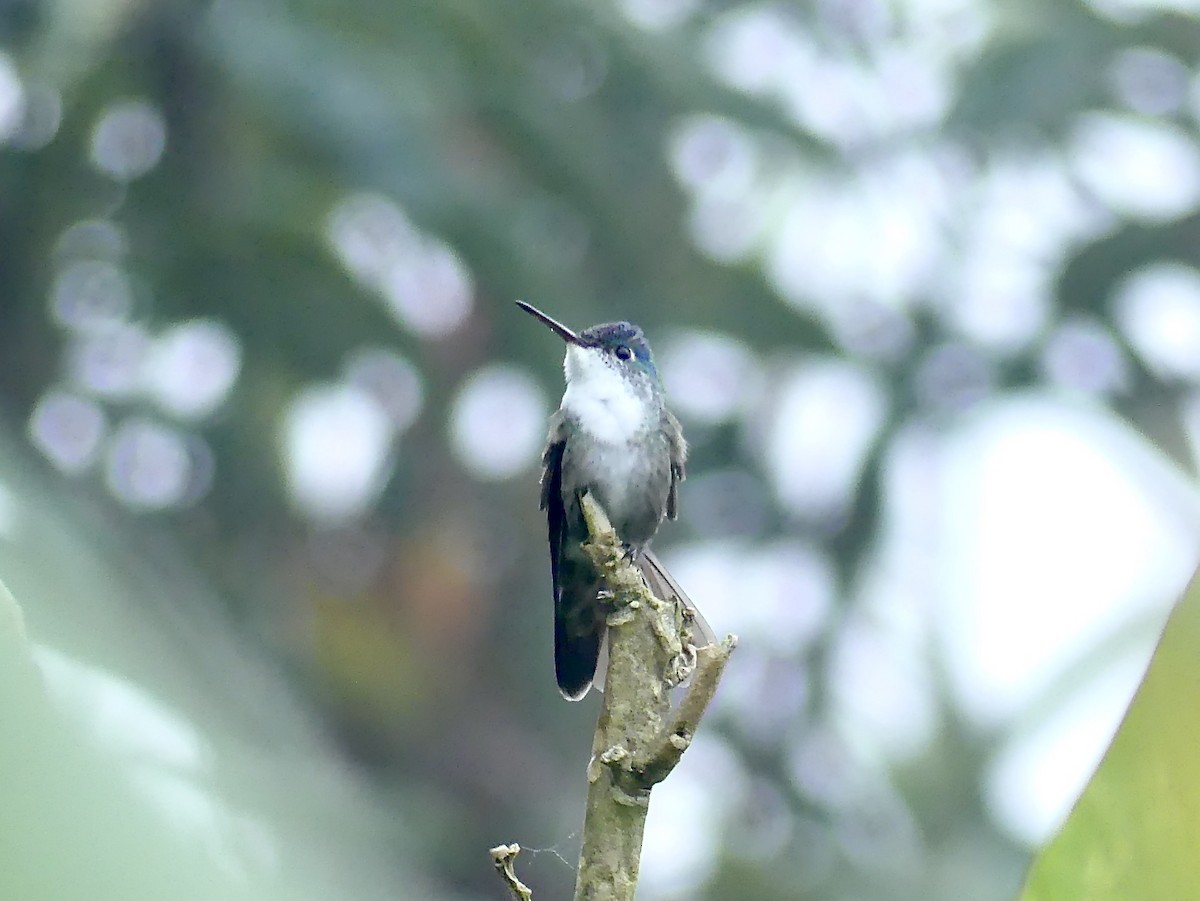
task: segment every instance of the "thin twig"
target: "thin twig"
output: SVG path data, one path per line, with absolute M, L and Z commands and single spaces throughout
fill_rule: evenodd
M 519 880 L 515 873 L 514 867 L 516 858 L 521 850 L 519 844 L 514 843 L 509 845 L 501 845 L 490 849 L 493 865 L 497 872 L 505 883 L 515 901 L 532 901 L 532 891 Z
M 696 666 L 686 694 L 672 715 L 671 720 L 648 749 L 632 760 L 631 769 L 638 777 L 642 787 L 648 789 L 664 779 L 673 770 L 688 747 L 713 696 L 725 667 L 737 643 L 736 637 L 731 635 L 718 644 L 696 648 Z

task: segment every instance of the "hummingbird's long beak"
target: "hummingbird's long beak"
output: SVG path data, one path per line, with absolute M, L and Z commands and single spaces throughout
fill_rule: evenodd
M 525 301 L 517 300 L 516 305 L 539 320 L 565 341 L 571 344 L 579 344 L 580 340 L 577 334 L 556 320 L 550 317 Z

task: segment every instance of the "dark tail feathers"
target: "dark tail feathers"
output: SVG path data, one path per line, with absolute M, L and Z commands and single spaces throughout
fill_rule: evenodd
M 556 610 L 554 635 L 555 669 L 558 686 L 563 696 L 569 700 L 579 700 L 588 692 L 595 675 L 601 644 L 605 630 L 605 621 L 603 615 L 598 615 L 597 601 L 593 590 L 592 597 L 581 606 L 562 605 Z

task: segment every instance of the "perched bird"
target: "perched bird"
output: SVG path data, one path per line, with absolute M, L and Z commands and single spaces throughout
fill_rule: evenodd
M 554 601 L 555 671 L 560 692 L 569 700 L 580 700 L 592 686 L 606 629 L 606 609 L 598 595 L 602 581 L 580 546 L 589 536 L 578 498 L 589 490 L 606 512 L 616 532 L 646 576 L 652 590 L 678 592 L 678 588 L 646 546 L 665 518 L 676 518 L 679 483 L 684 479 L 687 449 L 679 422 L 665 406 L 661 383 L 649 347 L 640 328 L 625 321 L 595 325 L 577 334 L 522 300 L 517 305 L 541 321 L 566 342 L 565 370 L 566 388 L 559 410 L 552 416 L 541 481 L 541 508 L 547 512 Z

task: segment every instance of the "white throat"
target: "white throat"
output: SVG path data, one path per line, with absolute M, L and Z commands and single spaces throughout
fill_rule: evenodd
M 646 429 L 653 412 L 649 403 L 638 393 L 624 376 L 607 362 L 601 349 L 569 345 L 564 363 L 567 385 L 562 401 L 562 408 L 572 415 L 582 429 L 599 441 L 611 444 L 624 444 Z

